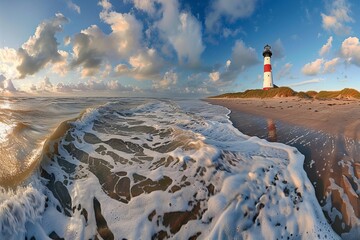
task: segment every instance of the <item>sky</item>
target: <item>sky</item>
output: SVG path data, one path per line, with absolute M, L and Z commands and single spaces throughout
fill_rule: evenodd
M 359 0 L 300 0 L 296 1 L 280 0 L 276 1 L 266 0 L 103 0 L 0 0 L 0 95 L 68 96 L 109 96 L 202 97 L 224 93 L 263 88 L 263 49 L 266 44 L 271 45 L 273 54 L 271 60 L 274 85 L 288 86 L 297 91 L 319 90 L 340 90 L 344 88 L 354 88 L 360 91 L 360 30 L 357 26 L 360 21 L 360 4 Z

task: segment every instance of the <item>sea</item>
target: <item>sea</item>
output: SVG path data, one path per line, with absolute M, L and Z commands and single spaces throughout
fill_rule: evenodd
M 230 110 L 199 100 L 132 98 L 64 98 L 0 97 L 0 239 L 250 239 L 340 239 L 329 223 L 316 197 L 315 189 L 304 169 L 304 155 L 295 147 L 244 134 L 237 129 L 229 119 Z

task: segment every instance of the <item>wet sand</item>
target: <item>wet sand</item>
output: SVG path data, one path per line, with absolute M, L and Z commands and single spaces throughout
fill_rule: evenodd
M 235 127 L 245 134 L 251 136 L 257 136 L 272 141 L 284 143 L 295 147 L 305 155 L 304 168 L 315 189 L 316 196 L 329 222 L 335 231 L 345 239 L 356 239 L 360 234 L 360 129 L 360 101 L 354 100 L 307 100 L 295 98 L 279 98 L 277 99 L 206 99 L 212 104 L 224 106 L 231 110 L 230 119 Z
M 340 134 L 353 139 L 360 139 L 360 100 L 311 100 L 295 98 L 276 98 L 274 99 L 207 99 L 208 102 L 224 106 L 234 111 L 240 111 L 276 120 L 280 120 L 292 124 L 305 127 L 311 129 L 318 130 L 337 135 Z

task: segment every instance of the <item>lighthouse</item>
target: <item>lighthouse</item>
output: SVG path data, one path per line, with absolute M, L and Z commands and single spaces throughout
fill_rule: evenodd
M 264 48 L 263 54 L 264 60 L 264 77 L 263 86 L 263 90 L 269 90 L 269 89 L 274 87 L 273 83 L 272 74 L 271 70 L 272 70 L 271 66 L 271 62 L 270 60 L 272 55 L 271 48 L 268 44 Z

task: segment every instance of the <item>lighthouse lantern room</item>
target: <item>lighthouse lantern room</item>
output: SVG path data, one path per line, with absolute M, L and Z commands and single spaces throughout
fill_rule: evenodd
M 271 62 L 270 60 L 272 55 L 271 48 L 268 44 L 264 48 L 263 54 L 264 60 L 264 77 L 263 86 L 263 90 L 269 90 L 269 89 L 274 87 L 273 83 L 272 74 Z

